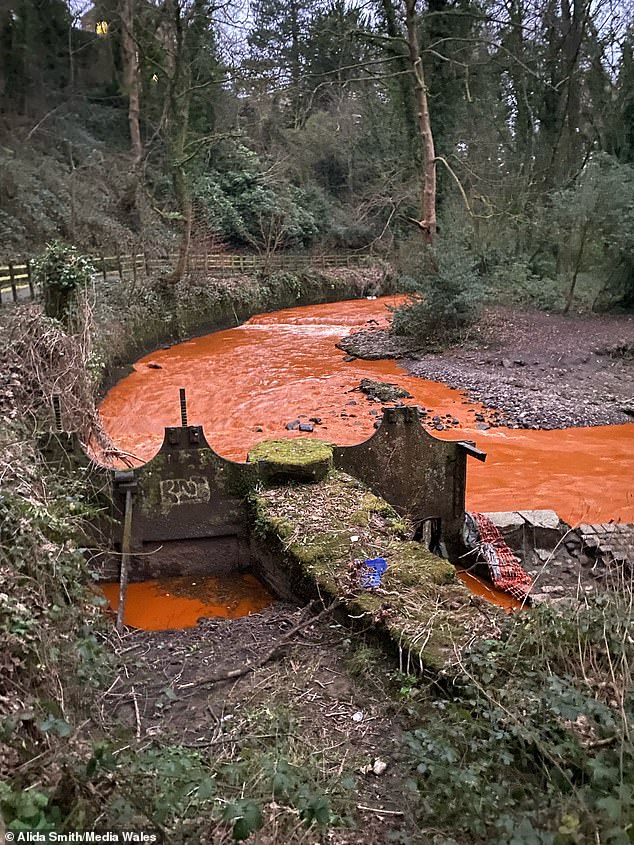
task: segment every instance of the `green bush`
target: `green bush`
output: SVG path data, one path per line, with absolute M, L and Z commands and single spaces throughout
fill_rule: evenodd
M 631 845 L 634 813 L 634 745 L 630 730 L 634 713 L 630 668 L 634 656 L 630 634 L 632 623 L 631 595 L 604 594 L 576 613 L 572 608 L 537 608 L 508 622 L 499 640 L 479 641 L 466 657 L 445 698 L 436 695 L 406 739 L 423 823 L 445 831 L 460 842 L 494 845 L 583 845 L 596 842 Z
M 518 259 L 506 262 L 502 262 L 495 267 L 490 278 L 491 290 L 496 299 L 515 306 L 520 305 L 529 306 L 548 311 L 560 310 L 564 307 L 565 301 L 563 286 L 560 282 L 552 278 L 539 276 L 532 270 L 527 261 Z
M 219 151 L 214 166 L 198 176 L 193 187 L 199 217 L 212 231 L 234 244 L 251 247 L 266 252 L 272 252 L 282 248 L 308 246 L 327 230 L 330 217 L 330 206 L 323 191 L 316 186 L 296 187 L 283 178 L 273 180 L 266 172 L 267 167 L 252 150 L 240 144 Z
M 49 316 L 59 320 L 68 325 L 72 318 L 78 293 L 86 288 L 96 271 L 89 259 L 79 254 L 75 248 L 57 240 L 47 245 L 45 250 L 33 263 L 33 273 L 35 282 L 41 285 L 43 291 L 45 312 Z
M 484 296 L 484 289 L 474 265 L 474 259 L 463 243 L 456 239 L 441 241 L 432 249 L 410 255 L 406 265 L 402 267 L 402 276 L 408 287 L 414 291 L 409 302 L 396 310 L 393 322 L 393 330 L 396 334 L 412 336 L 433 345 L 450 343 L 459 339 L 480 314 Z

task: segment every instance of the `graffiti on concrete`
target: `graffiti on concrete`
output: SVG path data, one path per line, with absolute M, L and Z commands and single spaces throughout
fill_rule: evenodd
M 204 477 L 200 476 L 191 476 L 188 478 L 181 478 L 165 479 L 160 481 L 160 489 L 161 501 L 163 505 L 169 507 L 177 505 L 189 504 L 206 503 L 210 501 L 210 489 L 208 480 Z

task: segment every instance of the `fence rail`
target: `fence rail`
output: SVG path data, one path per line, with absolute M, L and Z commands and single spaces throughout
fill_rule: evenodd
M 199 252 L 189 255 L 187 271 L 226 276 L 232 276 L 257 272 L 259 270 L 302 270 L 312 267 L 318 269 L 332 269 L 363 266 L 372 258 L 367 254 L 350 253 L 310 255 L 304 254 L 243 255 Z M 169 270 L 175 266 L 178 253 L 171 253 L 158 257 L 149 255 L 146 251 L 132 254 L 100 254 L 90 258 L 96 269 L 96 278 L 102 277 L 104 281 L 115 278 L 136 281 L 140 278 L 146 278 L 156 273 Z M 38 292 L 34 281 L 30 259 L 0 264 L 0 305 L 33 299 Z

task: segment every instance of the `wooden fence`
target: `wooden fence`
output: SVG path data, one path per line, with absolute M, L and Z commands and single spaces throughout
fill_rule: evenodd
M 350 253 L 340 254 L 288 254 L 280 253 L 269 256 L 255 254 L 245 255 L 205 253 L 191 253 L 188 262 L 188 271 L 196 274 L 230 276 L 255 273 L 259 270 L 287 270 L 291 272 L 310 268 L 321 269 L 364 266 L 372 258 L 367 254 Z M 173 268 L 177 260 L 177 253 L 172 253 L 157 257 L 142 253 L 91 256 L 91 260 L 97 272 L 96 278 L 128 280 L 136 281 Z M 33 299 L 38 292 L 33 277 L 30 259 L 19 261 L 9 261 L 5 264 L 0 264 L 0 306 L 8 303 Z

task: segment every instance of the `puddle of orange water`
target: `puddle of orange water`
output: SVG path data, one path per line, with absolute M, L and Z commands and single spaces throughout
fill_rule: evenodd
M 385 325 L 389 318 L 388 307 L 399 303 L 403 298 L 387 297 L 376 300 L 360 300 L 291 309 L 256 316 L 240 327 L 216 333 L 152 353 L 135 364 L 133 373 L 113 387 L 100 407 L 106 429 L 118 446 L 147 462 L 162 443 L 164 426 L 179 425 L 179 387 L 186 387 L 190 422 L 203 425 L 209 442 L 221 455 L 243 461 L 250 446 L 269 438 L 307 436 L 284 428 L 291 419 L 316 416 L 322 419 L 313 436 L 345 445 L 357 443 L 372 435 L 375 408 L 355 389 L 361 378 L 397 382 L 414 396 L 410 402 L 422 405 L 437 414 L 453 414 L 460 422 L 459 428 L 437 433 L 439 437 L 472 439 L 489 454 L 485 465 L 469 461 L 467 508 L 482 511 L 553 508 L 569 523 L 615 520 L 634 521 L 634 424 L 549 431 L 534 431 L 498 428 L 482 431 L 474 427 L 472 410 L 482 410 L 479 404 L 467 402 L 465 395 L 444 385 L 408 376 L 395 361 L 343 361 L 344 355 L 334 344 L 351 330 L 366 327 L 371 319 Z M 148 362 L 158 363 L 161 369 L 148 368 Z
M 524 605 L 518 600 L 511 596 L 498 590 L 481 578 L 465 570 L 458 570 L 457 575 L 472 593 L 508 611 L 521 609 Z
M 233 619 L 261 611 L 274 602 L 274 598 L 257 578 L 250 574 L 240 575 L 228 575 L 221 578 L 209 577 L 181 577 L 128 584 L 125 608 L 125 624 L 146 630 L 161 630 L 180 629 L 195 626 L 198 619 L 211 617 Z M 99 585 L 114 612 L 118 609 L 119 582 L 107 582 Z

